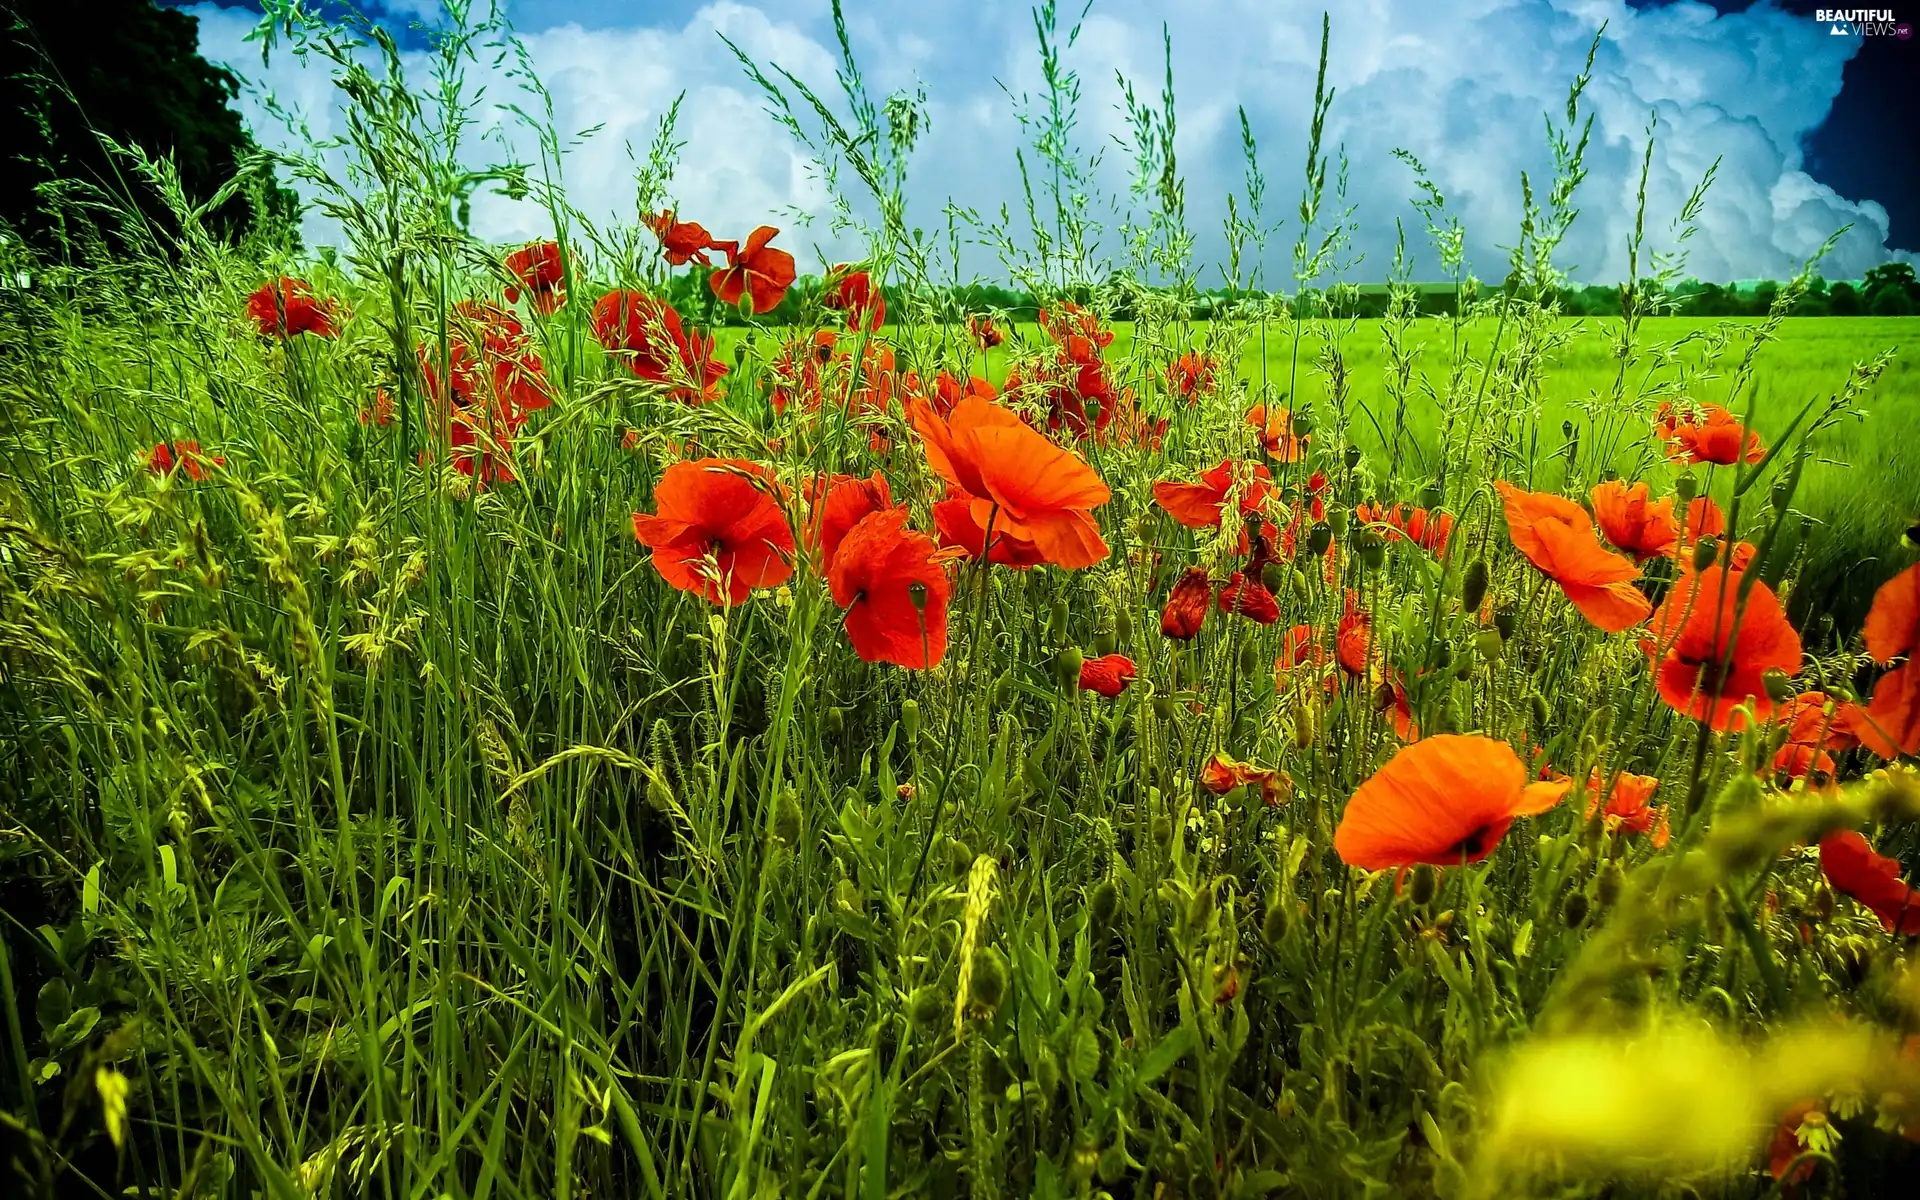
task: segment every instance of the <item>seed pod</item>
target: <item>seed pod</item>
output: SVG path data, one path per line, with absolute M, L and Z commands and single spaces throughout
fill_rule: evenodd
M 1063 687 L 1072 688 L 1078 685 L 1084 655 L 1078 647 L 1068 646 L 1059 651 L 1056 657 L 1056 672 Z
M 982 945 L 975 949 L 972 960 L 971 988 L 969 998 L 972 1007 L 978 1016 L 989 1017 L 996 1011 L 1004 995 L 1007 981 L 1007 962 L 997 949 L 989 945 Z
M 1568 896 L 1563 906 L 1563 918 L 1568 928 L 1578 928 L 1584 923 L 1588 914 L 1589 903 L 1585 893 L 1575 892 Z
M 1270 946 L 1278 946 L 1285 938 L 1289 923 L 1289 916 L 1284 898 L 1281 894 L 1276 892 L 1270 899 L 1263 916 L 1261 927 L 1261 937 Z
M 1690 503 L 1698 491 L 1698 482 L 1695 476 L 1689 471 L 1676 478 L 1674 486 L 1675 495 L 1678 505 L 1683 506 Z
M 1269 562 L 1263 568 L 1261 574 L 1261 581 L 1264 587 L 1270 592 L 1278 594 L 1288 582 L 1288 574 L 1286 569 L 1276 562 Z
M 1703 571 L 1712 566 L 1718 554 L 1719 542 L 1715 537 L 1703 537 L 1694 545 L 1691 562 L 1696 571 Z
M 1313 427 L 1311 416 L 1303 412 L 1293 414 L 1291 426 L 1295 438 L 1305 438 L 1310 434 Z
M 1307 543 L 1310 553 L 1316 556 L 1324 555 L 1333 541 L 1334 534 L 1330 524 L 1325 521 L 1314 523 L 1309 533 Z
M 1419 498 L 1419 506 L 1424 508 L 1431 509 L 1439 508 L 1444 502 L 1444 490 L 1437 484 L 1430 484 L 1421 490 Z
M 1517 624 L 1518 611 L 1510 606 L 1496 611 L 1494 618 L 1494 627 L 1499 633 L 1503 641 L 1511 640 Z
M 1481 629 L 1475 636 L 1474 645 L 1476 652 L 1485 660 L 1491 662 L 1500 658 L 1504 644 L 1504 638 L 1497 628 Z
M 1175 711 L 1173 703 L 1170 697 L 1162 695 L 1156 695 L 1152 702 L 1152 709 L 1156 717 L 1163 721 L 1170 721 L 1174 719 Z
M 1094 635 L 1093 646 L 1096 656 L 1104 656 L 1115 652 L 1117 648 L 1117 638 L 1114 628 L 1106 627 L 1096 630 Z
M 1795 482 L 1790 475 L 1783 475 L 1775 480 L 1770 491 L 1771 503 L 1776 512 L 1784 512 L 1789 507 L 1795 487 Z
M 909 998 L 908 1009 L 910 1018 L 915 1025 L 928 1026 L 940 1020 L 942 1016 L 951 1011 L 951 1007 L 936 985 L 923 985 L 914 989 Z
M 910 742 L 917 741 L 921 730 L 921 714 L 917 700 L 910 698 L 903 702 L 901 714 L 903 728 Z
M 1793 687 L 1790 676 L 1781 667 L 1771 667 L 1763 673 L 1762 680 L 1764 688 L 1769 698 L 1776 703 L 1784 703 L 1793 696 Z
M 1477 612 L 1483 603 L 1489 582 L 1489 571 L 1485 561 L 1476 559 L 1468 568 L 1463 579 L 1462 594 L 1462 610 L 1469 613 Z
M 1361 544 L 1361 560 L 1363 565 L 1369 569 L 1379 569 L 1385 562 L 1385 550 L 1384 543 L 1376 538 L 1370 538 Z
M 1009 669 L 1001 674 L 994 683 L 991 694 L 992 704 L 996 710 L 1004 711 L 1011 701 L 1014 685 L 1013 671 Z
M 1098 398 L 1088 397 L 1084 402 L 1084 408 L 1087 424 L 1091 427 L 1097 426 L 1102 408 Z
M 1332 510 L 1328 515 L 1327 523 L 1335 536 L 1345 538 L 1349 525 L 1349 513 L 1346 508 L 1340 507 Z
M 1437 872 L 1429 864 L 1419 864 L 1414 872 L 1410 894 L 1413 905 L 1425 906 L 1432 901 L 1437 891 Z
M 1362 458 L 1362 454 L 1358 447 L 1349 446 L 1344 453 L 1344 462 L 1346 466 L 1350 470 L 1358 466 Z

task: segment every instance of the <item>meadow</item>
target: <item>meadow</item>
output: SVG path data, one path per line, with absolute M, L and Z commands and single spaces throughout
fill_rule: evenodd
M 869 98 L 849 53 L 832 103 L 748 62 L 828 173 L 867 257 L 833 265 L 792 324 L 764 319 L 793 287 L 792 233 L 706 228 L 671 207 L 671 123 L 646 157 L 633 221 L 611 227 L 569 207 L 556 172 L 516 181 L 552 217 L 552 237 L 502 248 L 465 230 L 467 68 L 504 30 L 456 26 L 424 87 L 377 38 L 291 9 L 273 27 L 341 82 L 350 170 L 320 156 L 281 162 L 341 226 L 346 245 L 316 257 L 210 237 L 184 201 L 168 227 L 126 222 L 104 255 L 11 256 L 0 301 L 0 1114 L 10 1195 L 200 1197 L 1382 1197 L 1892 1195 L 1920 1164 L 1920 836 L 1920 564 L 1916 566 L 1914 320 L 1787 318 L 1801 275 L 1765 320 L 1679 323 L 1630 286 L 1618 322 L 1559 316 L 1552 254 L 1579 187 L 1579 83 L 1549 126 L 1559 173 L 1520 233 L 1515 280 L 1455 317 L 1345 321 L 1327 281 L 1343 245 L 1316 133 L 1302 189 L 1292 283 L 1195 323 L 1170 111 L 1138 118 L 1142 182 L 1111 262 L 1091 254 L 1052 6 L 1036 22 L 1054 89 L 1030 150 L 1054 169 L 1021 246 L 984 222 L 972 232 L 1045 307 L 1038 324 L 950 308 L 932 282 L 959 270 L 904 219 L 913 98 Z M 663 298 L 689 292 L 750 322 L 715 334 Z M 1437 259 L 1466 275 L 1441 196 L 1424 192 Z M 1252 134 L 1243 241 L 1265 236 Z M 178 202 L 165 162 L 140 177 Z

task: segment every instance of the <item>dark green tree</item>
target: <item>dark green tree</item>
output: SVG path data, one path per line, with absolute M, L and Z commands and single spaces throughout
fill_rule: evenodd
M 93 223 L 114 240 L 123 223 L 81 203 L 55 204 L 55 197 L 101 200 L 124 211 L 130 208 L 164 231 L 175 222 L 154 189 L 126 161 L 103 148 L 98 134 L 174 160 L 188 203 L 200 206 L 215 196 L 256 147 L 230 103 L 239 88 L 235 76 L 198 55 L 196 18 L 142 0 L 0 0 L 0 221 L 42 249 L 87 240 L 73 222 Z M 297 207 L 295 197 L 264 172 L 207 216 L 210 230 L 228 238 L 258 230 L 291 239 Z
M 1887 262 L 1871 269 L 1865 275 L 1862 288 L 1867 309 L 1876 315 L 1904 315 L 1920 309 L 1920 282 L 1916 281 L 1915 270 L 1911 264 L 1903 262 Z

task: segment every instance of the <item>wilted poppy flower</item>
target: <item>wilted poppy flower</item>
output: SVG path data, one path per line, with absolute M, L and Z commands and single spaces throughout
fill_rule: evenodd
M 1653 663 L 1656 687 L 1662 699 L 1677 711 L 1708 723 L 1714 730 L 1726 730 L 1739 706 L 1750 701 L 1757 716 L 1765 721 L 1774 709 L 1762 677 L 1775 667 L 1792 675 L 1800 668 L 1801 642 L 1773 592 L 1762 582 L 1754 581 L 1741 614 L 1739 595 L 1744 575 L 1716 566 L 1683 576 L 1674 585 L 1653 618 L 1648 637 L 1641 642 Z
M 1197 483 L 1183 483 L 1167 480 L 1157 481 L 1153 486 L 1154 500 L 1179 523 L 1192 528 L 1217 527 L 1221 524 L 1224 506 L 1236 483 L 1234 460 L 1227 459 L 1202 474 Z M 1272 492 L 1270 471 L 1263 465 L 1254 464 L 1242 481 L 1238 509 L 1243 515 L 1256 512 Z
M 868 515 L 893 507 L 890 487 L 885 477 L 877 471 L 868 478 L 838 475 L 814 481 L 811 498 L 818 507 L 808 523 L 809 539 L 819 551 L 822 563 L 831 564 L 843 538 Z
M 1673 514 L 1673 497 L 1664 497 L 1657 501 L 1651 499 L 1649 487 L 1645 482 L 1628 483 L 1618 480 L 1610 480 L 1595 486 L 1591 493 L 1594 517 L 1607 541 L 1639 562 L 1672 554 L 1678 538 L 1678 529 Z
M 332 301 L 314 298 L 309 284 L 300 279 L 284 276 L 261 287 L 248 296 L 248 314 L 263 336 L 290 338 L 306 332 L 325 339 L 337 336 Z
M 557 242 L 547 241 L 526 246 L 507 255 L 504 261 L 505 270 L 517 282 L 505 288 L 505 297 L 509 303 L 517 302 L 524 288 L 532 306 L 539 312 L 551 314 L 565 303 L 564 268 L 561 250 Z
M 1878 662 L 1887 663 L 1901 655 L 1908 655 L 1907 661 L 1887 673 L 1878 681 L 1857 730 L 1860 741 L 1875 754 L 1887 759 L 1920 753 L 1920 656 L 1920 564 L 1913 565 L 1882 586 L 1876 593 L 1864 629 L 1867 651 Z
M 984 350 L 988 350 L 998 347 L 1004 340 L 1004 334 L 995 324 L 991 316 L 976 314 L 968 316 L 968 331 L 974 342 Z
M 1136 677 L 1137 673 L 1134 661 L 1122 654 L 1114 653 L 1094 658 L 1084 659 L 1081 666 L 1078 685 L 1081 690 L 1094 691 L 1107 698 L 1116 698 Z
M 1216 752 L 1201 769 L 1200 784 L 1213 794 L 1223 795 L 1240 786 L 1257 788 L 1264 804 L 1276 808 L 1291 796 L 1293 783 L 1285 773 L 1273 768 L 1264 768 L 1230 758 L 1224 754 Z
M 1161 617 L 1161 629 L 1164 635 L 1175 640 L 1190 640 L 1200 632 L 1213 602 L 1211 581 L 1206 570 L 1199 567 L 1188 567 L 1173 587 Z
M 1182 353 L 1168 368 L 1169 384 L 1174 393 L 1192 403 L 1213 389 L 1216 364 L 1212 358 L 1195 352 Z
M 831 556 L 827 582 L 835 602 L 847 609 L 845 624 L 854 651 L 866 662 L 886 662 L 918 670 L 939 665 L 946 648 L 950 582 L 932 538 L 906 527 L 909 511 L 904 506 L 866 514 L 845 536 Z
M 1276 598 L 1261 582 L 1235 571 L 1220 591 L 1218 602 L 1221 611 L 1237 614 L 1259 625 L 1271 625 L 1279 620 L 1279 610 Z
M 686 332 L 679 314 L 672 306 L 636 291 L 614 290 L 600 297 L 592 314 L 592 329 L 603 346 L 619 355 L 638 379 L 668 387 L 668 396 L 695 405 L 715 399 L 718 380 L 728 373 L 728 367 L 711 357 L 712 339 Z
M 1670 405 L 1663 404 L 1655 428 L 1666 444 L 1669 459 L 1695 464 L 1706 463 L 1729 465 L 1741 462 L 1754 463 L 1764 458 L 1765 452 L 1758 435 L 1746 430 L 1729 410 L 1722 406 L 1709 404 L 1698 406 L 1698 415 L 1691 418 L 1679 416 Z
M 884 297 L 874 285 L 868 271 L 854 270 L 842 265 L 834 267 L 829 276 L 829 287 L 822 301 L 826 307 L 847 312 L 848 329 L 855 331 L 877 331 L 885 322 L 886 307 Z
M 1246 421 L 1260 430 L 1263 443 L 1269 455 L 1279 462 L 1293 463 L 1304 457 L 1307 443 L 1311 438 L 1307 435 L 1296 435 L 1293 429 L 1293 418 L 1289 408 L 1276 406 L 1270 412 L 1267 406 L 1258 404 L 1250 408 L 1246 414 Z
M 1453 525 L 1452 516 L 1402 504 L 1389 507 L 1381 504 L 1360 504 L 1355 509 L 1356 519 L 1364 524 L 1385 526 L 1385 537 L 1387 541 L 1408 540 L 1436 557 L 1444 556 Z
M 766 468 L 745 460 L 707 458 L 675 463 L 667 468 L 654 491 L 655 513 L 634 513 L 633 522 L 637 540 L 653 549 L 653 563 L 670 586 L 705 597 L 711 604 L 741 605 L 753 589 L 778 586 L 790 577 L 794 538 L 781 509 L 769 491 L 774 482 Z
M 1443 866 L 1482 861 L 1493 851 L 1516 817 L 1546 811 L 1565 796 L 1565 784 L 1528 784 L 1526 768 L 1508 744 L 1484 736 L 1441 734 L 1407 745 L 1363 783 L 1349 801 L 1334 835 L 1334 848 L 1344 862 L 1369 871 L 1426 864 Z
M 678 222 L 672 210 L 663 210 L 660 214 L 643 217 L 644 221 L 660 240 L 665 258 L 669 265 L 678 266 L 694 261 L 709 266 L 710 261 L 705 251 L 716 247 L 709 234 L 699 223 Z
M 1643 621 L 1651 611 L 1651 604 L 1632 582 L 1639 573 L 1632 562 L 1601 547 L 1585 509 L 1557 494 L 1524 491 L 1503 480 L 1495 485 L 1503 501 L 1511 538 L 1519 552 L 1554 581 L 1587 619 L 1607 633 L 1619 632 Z
M 1821 870 L 1834 889 L 1855 899 L 1878 917 L 1887 931 L 1911 935 L 1920 934 L 1920 893 L 1901 880 L 1898 861 L 1876 853 L 1863 835 L 1856 831 L 1848 830 L 1829 834 L 1820 841 Z
M 157 443 L 147 455 L 147 470 L 157 475 L 168 475 L 178 467 L 193 481 L 202 481 L 209 477 L 209 467 L 224 466 L 226 462 L 224 456 L 208 456 L 203 454 L 197 440 L 177 440 L 170 446 L 165 442 Z
M 716 297 L 724 303 L 735 305 L 746 295 L 755 314 L 764 314 L 777 306 L 796 277 L 795 263 L 792 254 L 768 245 L 778 231 L 776 227 L 762 226 L 754 230 L 743 247 L 731 241 L 713 243 L 714 248 L 722 249 L 727 258 L 727 266 L 715 270 L 709 279 Z
M 908 416 L 923 440 L 929 466 L 966 500 L 970 525 L 980 531 L 979 542 L 1005 537 L 1032 545 L 1046 561 L 1067 568 L 1086 567 L 1105 559 L 1109 551 L 1091 511 L 1110 500 L 1110 491 L 1084 459 L 1055 444 L 1001 405 L 968 395 L 958 403 L 949 419 L 943 419 L 918 397 L 908 401 Z M 966 544 L 951 517 L 941 528 L 951 539 Z

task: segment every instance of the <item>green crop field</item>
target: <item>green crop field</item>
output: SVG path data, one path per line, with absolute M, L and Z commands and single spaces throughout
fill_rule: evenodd
M 638 168 L 638 209 L 620 220 L 576 210 L 551 173 L 475 169 L 467 131 L 476 56 L 523 63 L 503 27 L 453 24 L 432 39 L 430 80 L 367 29 L 269 5 L 274 36 L 335 76 L 347 132 L 335 155 L 276 160 L 339 231 L 324 252 L 212 227 L 166 161 L 125 154 L 142 204 L 48 194 L 60 239 L 0 246 L 0 1195 L 304 1200 L 998 1198 L 1150 1200 L 1904 1195 L 1920 1166 L 1920 533 L 1918 319 L 1795 318 L 1810 272 L 1779 287 L 1768 317 L 1712 322 L 1657 315 L 1682 282 L 1665 253 L 1612 320 L 1562 316 L 1569 281 L 1553 265 L 1585 168 L 1559 113 L 1509 279 L 1462 315 L 1341 320 L 1318 89 L 1290 286 L 1197 311 L 1170 113 L 1134 117 L 1143 184 L 1124 199 L 1126 261 L 1089 254 L 1071 79 L 1055 73 L 1030 128 L 1031 238 L 973 227 L 1041 320 L 968 306 L 960 253 L 918 236 L 903 185 L 925 97 L 870 98 L 850 60 L 833 97 L 797 97 L 793 77 L 747 66 L 809 152 L 861 254 L 849 264 L 795 262 L 795 230 L 712 229 L 670 210 L 677 146 L 670 113 Z M 544 211 L 545 236 L 493 246 L 466 228 L 476 180 L 505 181 Z M 1445 263 L 1450 218 L 1435 191 L 1422 202 Z M 1868 298 L 1905 302 L 1890 271 Z

